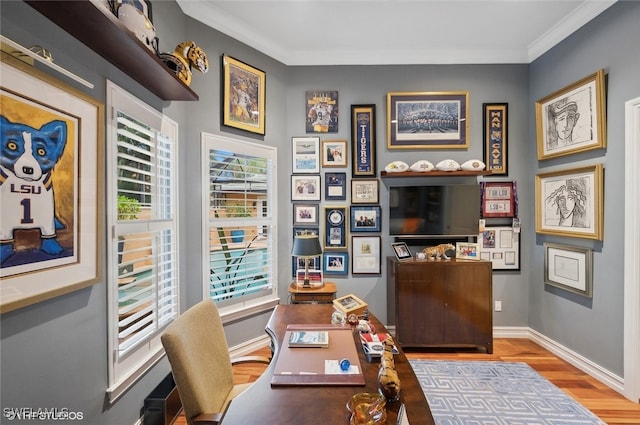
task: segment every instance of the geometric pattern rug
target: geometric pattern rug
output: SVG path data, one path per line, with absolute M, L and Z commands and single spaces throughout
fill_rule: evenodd
M 437 425 L 596 425 L 605 424 L 599 418 L 525 363 L 469 361 L 409 360 L 419 380 Z

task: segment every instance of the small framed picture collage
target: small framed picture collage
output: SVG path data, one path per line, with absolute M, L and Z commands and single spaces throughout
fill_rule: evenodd
M 292 202 L 293 225 L 294 237 L 302 233 L 317 235 L 323 252 L 320 257 L 309 262 L 310 269 L 322 271 L 322 276 L 336 276 L 354 274 L 379 274 L 381 270 L 380 235 L 373 234 L 381 232 L 381 208 L 379 204 L 380 183 L 376 176 L 375 141 L 375 105 L 351 105 L 351 141 L 336 137 L 339 130 L 339 101 L 338 90 L 308 90 L 304 96 L 305 135 L 291 137 L 291 175 L 290 198 Z M 298 259 L 293 258 L 292 278 L 299 268 Z M 352 168 L 350 177 L 348 167 Z

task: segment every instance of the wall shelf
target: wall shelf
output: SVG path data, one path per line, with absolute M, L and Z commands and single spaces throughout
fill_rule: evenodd
M 148 49 L 125 27 L 118 21 L 117 17 L 104 13 L 90 1 L 34 1 L 26 0 L 26 3 L 103 57 L 163 100 L 176 100 L 195 101 L 199 100 L 199 96 L 186 85 L 152 52 Z
M 411 171 L 397 172 L 393 172 L 381 171 L 380 178 L 390 178 L 413 177 L 445 177 L 468 176 L 480 176 L 493 174 L 489 171 L 441 171 L 435 170 L 428 172 L 417 172 Z

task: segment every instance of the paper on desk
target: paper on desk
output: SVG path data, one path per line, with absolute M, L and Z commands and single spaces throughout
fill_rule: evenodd
M 339 360 L 325 360 L 325 375 L 342 374 L 359 374 L 359 369 L 357 365 L 351 365 L 347 371 L 343 371 L 340 367 Z

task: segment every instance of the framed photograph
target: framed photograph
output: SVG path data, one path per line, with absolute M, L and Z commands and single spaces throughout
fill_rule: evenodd
M 537 101 L 535 105 L 536 113 L 537 145 L 538 160 L 542 160 L 575 153 L 604 148 L 606 147 L 606 114 L 605 81 L 604 69 L 594 73 Z
M 544 280 L 545 284 L 551 285 L 592 299 L 592 289 L 593 285 L 592 278 L 593 269 L 591 249 L 572 246 L 548 243 L 544 243 Z
M 398 242 L 396 243 L 392 243 L 391 245 L 395 255 L 397 259 L 401 261 L 404 260 L 412 259 L 412 255 L 406 243 L 404 242 Z
M 401 92 L 397 93 L 389 92 L 387 96 L 387 149 L 467 149 L 469 145 L 468 135 L 469 131 L 468 106 L 469 92 Z
M 293 230 L 293 237 L 301 235 L 319 235 L 319 231 L 318 227 L 294 227 Z
M 348 275 L 348 265 L 349 257 L 348 252 L 324 252 L 323 255 L 323 271 L 325 275 Z
M 379 203 L 379 183 L 378 179 L 351 179 L 351 203 L 356 204 L 375 204 Z
M 305 93 L 306 121 L 306 133 L 337 133 L 339 124 L 338 93 L 337 91 L 308 91 Z
M 223 122 L 224 126 L 236 128 L 261 135 L 265 135 L 266 74 L 262 71 L 227 55 L 222 55 L 223 87 L 222 106 Z
M 478 243 L 458 242 L 456 244 L 456 259 L 479 260 L 480 258 L 478 247 Z
M 297 284 L 297 271 L 300 270 L 305 271 L 305 258 L 293 256 L 292 259 L 292 277 L 295 279 Z M 309 266 L 309 270 L 319 270 L 322 266 L 321 260 L 321 256 L 314 257 L 308 258 Z
M 483 103 L 483 130 L 484 152 L 484 162 L 486 165 L 486 170 L 491 172 L 492 175 L 508 175 L 508 103 Z
M 481 182 L 482 190 L 481 194 L 482 200 L 482 218 L 509 217 L 513 217 L 517 216 L 516 185 L 515 181 L 510 182 Z
M 313 268 L 313 270 L 310 265 L 308 272 L 309 282 L 312 287 L 322 286 L 323 280 L 323 274 L 322 270 Z M 306 269 L 304 267 L 303 268 L 296 270 L 296 284 L 301 287 L 304 283 Z
M 319 213 L 319 206 L 316 204 L 293 204 L 293 226 L 306 225 L 319 225 L 318 211 Z
M 494 226 L 485 228 L 479 232 L 478 240 L 480 255 L 480 259 L 492 262 L 492 270 L 520 270 L 520 242 L 519 233 L 514 230 L 513 226 Z
M 601 163 L 596 165 L 560 171 L 538 174 L 535 178 L 535 220 L 537 233 L 564 236 L 569 236 L 599 240 L 603 240 L 603 167 Z
M 348 212 L 348 207 L 340 206 L 328 206 L 324 208 L 325 235 L 324 248 L 327 249 L 343 249 L 347 248 L 347 233 L 346 220 Z
M 352 236 L 352 274 L 381 274 L 381 252 L 380 248 L 381 240 L 381 236 Z
M 346 200 L 346 173 L 325 173 L 325 200 Z
M 320 176 L 292 175 L 291 178 L 291 201 L 321 201 L 321 195 Z
M 381 206 L 351 206 L 350 211 L 351 216 L 350 227 L 351 232 L 381 232 Z
M 325 168 L 333 167 L 338 168 L 346 168 L 348 164 L 348 144 L 347 140 L 322 140 L 322 151 L 321 155 L 322 159 L 322 167 Z
M 371 177 L 376 176 L 376 134 L 375 105 L 351 105 L 352 148 L 352 177 Z
M 4 137 L 13 133 L 9 145 L 14 144 L 14 154 L 9 155 L 2 151 L 3 189 L 0 195 L 2 209 L 3 243 L 0 252 L 0 313 L 5 313 L 86 287 L 99 282 L 102 278 L 104 196 L 103 192 L 104 106 L 96 100 L 3 52 L 0 67 L 0 118 Z M 38 157 L 28 157 L 20 152 L 31 151 L 31 138 L 41 146 Z M 29 164 L 29 172 L 25 173 L 16 163 Z M 11 191 L 9 187 L 21 189 Z
M 364 312 L 367 308 L 368 304 L 352 294 L 350 294 L 333 300 L 334 308 L 340 311 L 346 315 L 354 314 L 358 315 Z
M 320 169 L 320 161 L 319 146 L 320 142 L 318 137 L 292 137 L 292 173 L 318 173 Z

